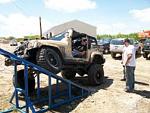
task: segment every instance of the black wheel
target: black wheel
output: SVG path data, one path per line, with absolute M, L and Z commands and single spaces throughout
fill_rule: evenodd
M 17 79 L 16 83 L 18 84 L 15 85 L 15 75 L 13 75 L 13 85 L 17 87 L 23 89 L 25 89 L 24 74 L 24 70 L 21 70 L 17 71 Z M 30 73 L 28 76 L 28 89 L 30 95 L 35 89 L 35 82 L 34 73 Z
M 136 58 L 140 58 L 141 56 L 141 52 L 139 52 L 137 51 L 135 56 Z
M 91 65 L 91 66 L 88 72 L 88 80 L 91 85 L 99 85 L 103 83 L 104 81 L 104 73 L 103 66 L 99 64 L 95 64 Z
M 143 57 L 147 59 L 148 58 L 148 54 L 147 53 L 143 53 Z
M 41 48 L 38 52 L 36 57 L 37 65 L 38 65 L 48 70 L 49 71 L 50 71 L 56 74 L 60 72 L 61 70 L 62 65 L 62 61 L 59 54 L 54 50 L 48 47 L 45 47 Z
M 62 70 L 61 73 L 62 77 L 68 79 L 74 79 L 76 74 L 76 72 L 72 70 L 68 69 L 69 70 L 65 69 L 67 70 Z
M 116 54 L 112 52 L 111 53 L 112 58 L 115 58 L 116 56 Z

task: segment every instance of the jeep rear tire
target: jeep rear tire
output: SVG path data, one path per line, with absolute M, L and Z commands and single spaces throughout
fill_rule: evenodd
M 147 59 L 148 58 L 148 54 L 147 53 L 143 53 L 143 57 Z
M 62 65 L 62 61 L 59 54 L 54 50 L 52 48 L 46 47 L 41 48 L 38 52 L 36 57 L 37 65 L 38 65 L 46 69 L 51 72 L 56 74 L 60 72 L 61 70 Z
M 17 72 L 17 77 L 16 86 L 15 83 L 15 75 L 13 75 L 13 82 L 14 88 L 15 86 L 24 90 L 25 90 L 25 85 L 24 74 L 24 70 L 23 69 L 18 71 Z M 35 89 L 35 82 L 34 73 L 30 73 L 28 76 L 28 91 L 30 95 Z
M 112 59 L 113 58 L 117 57 L 116 56 L 116 53 L 111 52 Z
M 76 72 L 72 70 L 68 69 L 69 70 L 66 69 L 64 70 L 62 70 L 61 73 L 62 77 L 70 80 L 70 79 L 74 79 L 76 74 Z
M 92 64 L 88 72 L 88 80 L 90 85 L 99 85 L 103 83 L 104 81 L 104 73 L 103 66 L 99 64 Z

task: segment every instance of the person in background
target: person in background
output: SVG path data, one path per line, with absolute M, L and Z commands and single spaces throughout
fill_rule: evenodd
M 125 46 L 124 45 L 122 56 L 122 62 L 121 63 L 123 66 L 123 79 L 122 77 L 121 81 L 125 81 L 126 79 L 126 78 L 125 65 L 123 65 L 123 64 L 124 56 L 125 58 L 124 54 L 125 56 L 125 51 L 127 47 Z
M 125 47 L 123 52 L 123 56 L 122 61 L 124 67 L 125 65 L 125 71 L 126 85 L 125 91 L 127 92 L 131 92 L 134 91 L 135 73 L 134 75 L 136 64 L 136 60 L 135 55 L 136 51 L 133 45 L 130 45 L 130 41 L 129 39 L 125 39 L 124 42 Z

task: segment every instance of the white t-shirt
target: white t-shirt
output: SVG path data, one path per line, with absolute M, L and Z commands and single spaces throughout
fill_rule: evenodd
M 132 56 L 127 65 L 128 66 L 130 66 L 135 67 L 136 65 L 135 53 L 136 53 L 135 47 L 132 45 L 127 46 L 129 47 L 124 46 L 122 57 L 123 64 L 124 66 L 126 62 L 129 54 L 132 54 Z

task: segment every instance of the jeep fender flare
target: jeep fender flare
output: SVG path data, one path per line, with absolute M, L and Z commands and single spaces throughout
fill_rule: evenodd
M 40 50 L 42 48 L 46 47 L 51 48 L 58 53 L 62 61 L 64 61 L 62 52 L 59 50 L 59 48 L 51 46 L 43 45 L 39 46 L 35 47 L 37 48 L 31 48 L 26 51 L 26 55 L 27 54 L 29 54 L 27 52 L 31 53 L 35 53 L 34 54 L 28 55 L 29 59 L 31 58 L 32 59 L 31 62 L 34 61 L 36 64 L 36 60 L 35 62 L 37 51 Z
M 105 60 L 103 56 L 104 55 L 98 52 L 94 52 L 91 54 L 90 61 L 91 62 L 99 64 L 104 64 Z
M 60 48 L 54 46 L 42 45 L 39 49 L 43 48 L 41 47 L 46 47 L 51 48 L 58 53 L 62 61 L 64 61 L 62 51 L 61 53 Z

